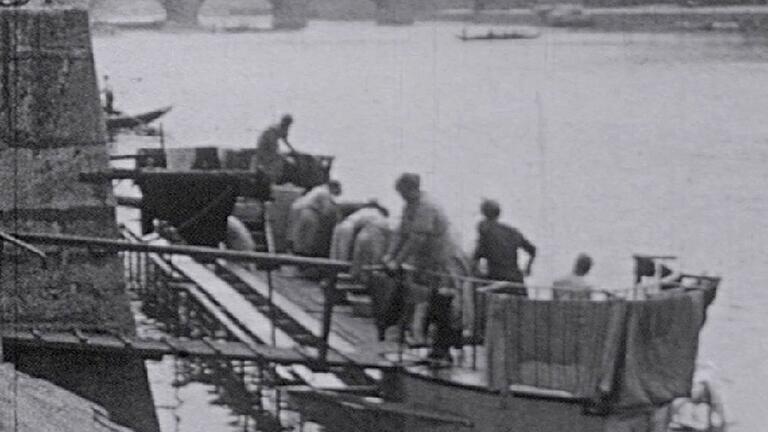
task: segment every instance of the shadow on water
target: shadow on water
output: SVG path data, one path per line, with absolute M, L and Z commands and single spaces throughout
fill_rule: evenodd
M 324 430 L 317 425 L 304 424 L 297 413 L 289 409 L 278 388 L 280 380 L 272 365 L 249 361 L 213 360 L 189 357 L 167 356 L 160 361 L 147 361 L 146 364 L 161 430 L 178 432 L 206 430 L 213 432 L 270 432 L 292 430 Z M 153 288 L 149 283 L 146 289 L 135 291 L 132 307 L 136 321 L 138 335 L 145 338 L 158 339 L 170 336 L 197 339 L 204 337 L 228 340 L 235 340 L 215 320 L 181 291 L 170 289 L 168 284 L 160 282 Z

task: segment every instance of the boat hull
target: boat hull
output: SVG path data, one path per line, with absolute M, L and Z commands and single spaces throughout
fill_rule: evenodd
M 483 41 L 506 40 L 512 40 L 533 39 L 539 37 L 539 34 L 534 33 L 530 34 L 516 33 L 506 33 L 508 34 L 488 35 L 479 35 L 475 36 L 469 35 L 459 35 L 457 36 L 460 40 L 465 41 Z
M 362 400 L 358 403 L 323 392 L 297 394 L 290 391 L 291 399 L 305 420 L 315 421 L 333 430 L 376 430 L 406 432 L 477 431 L 490 432 L 616 432 L 638 430 L 653 432 L 667 432 L 670 410 L 668 406 L 637 412 L 602 416 L 586 414 L 581 400 L 545 393 L 514 391 L 504 394 L 483 387 L 401 368 L 384 370 L 381 392 L 385 403 L 379 408 Z
M 168 106 L 152 111 L 143 113 L 133 116 L 122 114 L 106 117 L 106 125 L 108 130 L 127 129 L 147 124 L 161 117 L 171 110 L 172 106 Z

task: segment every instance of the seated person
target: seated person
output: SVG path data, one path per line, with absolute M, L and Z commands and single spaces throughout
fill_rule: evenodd
M 590 300 L 591 285 L 587 282 L 586 277 L 592 266 L 593 262 L 590 256 L 583 253 L 578 255 L 571 274 L 557 280 L 553 284 L 553 298 L 556 300 Z

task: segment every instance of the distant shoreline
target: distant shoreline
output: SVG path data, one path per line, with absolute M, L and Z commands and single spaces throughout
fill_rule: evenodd
M 768 31 L 768 6 L 689 7 L 669 5 L 652 5 L 648 6 L 625 7 L 583 8 L 581 16 L 592 21 L 591 25 L 580 27 L 585 30 L 600 31 L 665 31 L 669 32 L 690 31 Z M 468 9 L 440 10 L 422 19 L 437 21 L 454 21 L 481 24 L 514 25 L 547 25 L 541 14 L 531 9 L 516 9 L 475 11 Z
M 725 32 L 768 33 L 768 6 L 746 6 L 690 7 L 671 5 L 652 5 L 648 6 L 587 8 L 580 9 L 577 17 L 590 23 L 578 25 L 561 24 L 552 26 L 566 28 L 577 28 L 589 31 L 664 32 Z M 420 11 L 415 13 L 416 22 L 460 22 L 487 25 L 507 25 L 550 26 L 545 14 L 535 9 L 512 9 L 486 10 L 476 12 L 471 9 L 443 9 L 435 11 Z M 136 14 L 93 18 L 94 27 L 113 27 L 123 29 L 177 29 L 180 25 L 165 20 L 165 16 L 151 16 Z M 335 21 L 370 21 L 375 17 L 336 18 L 324 16 L 322 17 L 310 17 L 310 20 Z M 206 26 L 191 27 L 182 25 L 187 30 L 198 29 L 206 31 Z M 205 15 L 207 19 L 219 17 Z

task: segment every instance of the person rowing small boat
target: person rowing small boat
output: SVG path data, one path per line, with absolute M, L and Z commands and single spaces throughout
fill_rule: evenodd
M 146 125 L 161 117 L 171 110 L 173 106 L 167 106 L 158 109 L 133 115 L 126 114 L 115 110 L 112 108 L 110 113 L 105 106 L 105 112 L 107 113 L 106 122 L 107 129 L 110 131 L 133 128 Z
M 484 34 L 471 35 L 467 34 L 466 29 L 462 29 L 462 34 L 457 36 L 461 41 L 488 40 L 495 40 L 518 39 L 529 39 L 536 38 L 540 35 L 538 31 L 532 30 L 517 30 L 509 32 L 502 32 L 498 33 L 491 29 L 490 29 Z

